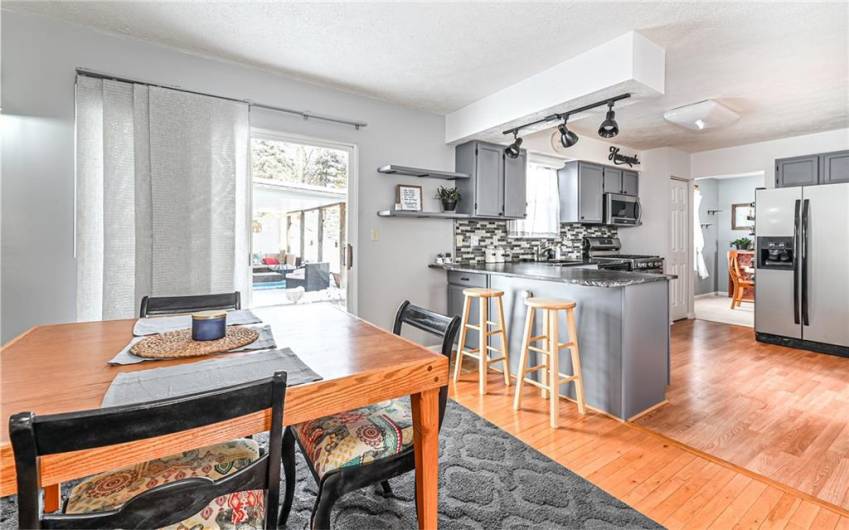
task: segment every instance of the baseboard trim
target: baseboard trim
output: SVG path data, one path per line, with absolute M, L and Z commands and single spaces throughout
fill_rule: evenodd
M 694 295 L 694 299 L 701 299 L 706 298 L 723 296 L 728 297 L 726 293 L 719 291 L 715 291 L 713 292 L 705 293 L 697 295 Z

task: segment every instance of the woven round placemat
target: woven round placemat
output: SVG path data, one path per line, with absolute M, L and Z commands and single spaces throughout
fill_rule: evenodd
M 135 355 L 146 358 L 178 358 L 199 356 L 228 351 L 247 345 L 257 340 L 259 335 L 256 330 L 241 326 L 228 326 L 225 337 L 217 340 L 207 341 L 194 341 L 191 337 L 191 329 L 183 329 L 164 333 L 147 337 L 131 347 L 130 352 Z

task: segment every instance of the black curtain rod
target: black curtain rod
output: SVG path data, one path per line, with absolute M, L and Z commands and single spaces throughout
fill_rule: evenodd
M 501 133 L 505 135 L 517 133 L 522 129 L 541 123 L 562 119 L 573 114 L 577 114 L 594 108 L 613 103 L 631 97 L 631 93 L 625 93 L 590 104 L 562 113 L 555 113 L 535 121 L 531 122 L 506 130 Z
M 156 87 L 169 89 L 192 94 L 211 97 L 236 102 L 245 103 L 250 107 L 286 113 L 301 116 L 304 120 L 312 119 L 329 122 L 352 126 L 358 130 L 363 127 L 367 127 L 367 122 L 355 121 L 325 115 L 315 114 L 308 111 L 303 111 L 270 105 L 254 102 L 250 100 L 228 97 L 210 93 L 190 90 L 175 86 L 166 85 L 122 77 L 89 70 L 82 68 L 77 68 L 75 73 L 88 77 Z

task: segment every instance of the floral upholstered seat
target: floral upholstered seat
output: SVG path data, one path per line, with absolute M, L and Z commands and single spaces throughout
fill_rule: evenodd
M 410 403 L 408 398 L 400 398 L 337 414 L 302 423 L 293 427 L 296 436 L 319 477 L 339 468 L 364 465 L 388 456 L 399 453 L 413 445 L 413 430 Z
M 233 473 L 259 458 L 259 448 L 255 441 L 248 439 L 239 439 L 94 475 L 83 480 L 70 491 L 65 513 L 74 514 L 98 512 L 116 508 L 140 493 L 160 485 L 191 477 L 204 477 L 216 480 Z M 211 530 L 264 528 L 264 490 L 233 493 L 218 497 L 211 502 L 199 513 L 167 528 L 177 530 Z

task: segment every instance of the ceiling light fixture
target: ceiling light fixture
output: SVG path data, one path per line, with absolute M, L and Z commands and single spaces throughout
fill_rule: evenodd
M 520 150 L 523 140 L 523 139 L 518 137 L 518 130 L 513 130 L 514 139 L 513 143 L 504 150 L 505 155 L 509 158 L 514 159 L 518 158 L 520 154 Z
M 740 119 L 740 115 L 727 107 L 716 101 L 710 99 L 675 108 L 665 112 L 663 116 L 665 120 L 680 126 L 693 130 L 698 131 L 730 125 Z
M 514 143 L 504 150 L 506 155 L 516 158 L 509 154 L 515 150 L 518 157 L 518 149 L 521 144 L 521 138 L 518 138 L 518 132 L 525 128 L 556 120 L 564 120 L 557 128 L 561 135 L 561 144 L 566 148 L 573 146 L 579 139 L 578 135 L 568 129 L 567 122 L 569 117 L 604 105 L 609 107 L 606 117 L 599 130 L 599 134 L 603 137 L 608 138 L 616 136 L 619 132 L 618 124 L 615 120 L 615 114 L 613 110 L 614 103 L 630 97 L 631 93 L 626 93 L 593 103 L 562 113 L 552 114 L 540 119 L 505 130 L 502 134 L 514 134 Z
M 563 123 L 558 126 L 558 130 L 561 136 L 560 141 L 564 148 L 569 148 L 573 146 L 578 142 L 579 138 L 577 134 L 567 128 L 567 123 L 569 115 L 568 114 L 563 117 Z
M 608 110 L 605 119 L 600 126 L 598 130 L 599 137 L 608 138 L 612 138 L 618 135 L 619 131 L 618 124 L 615 119 L 615 113 L 613 110 L 614 102 L 612 101 L 608 103 Z

